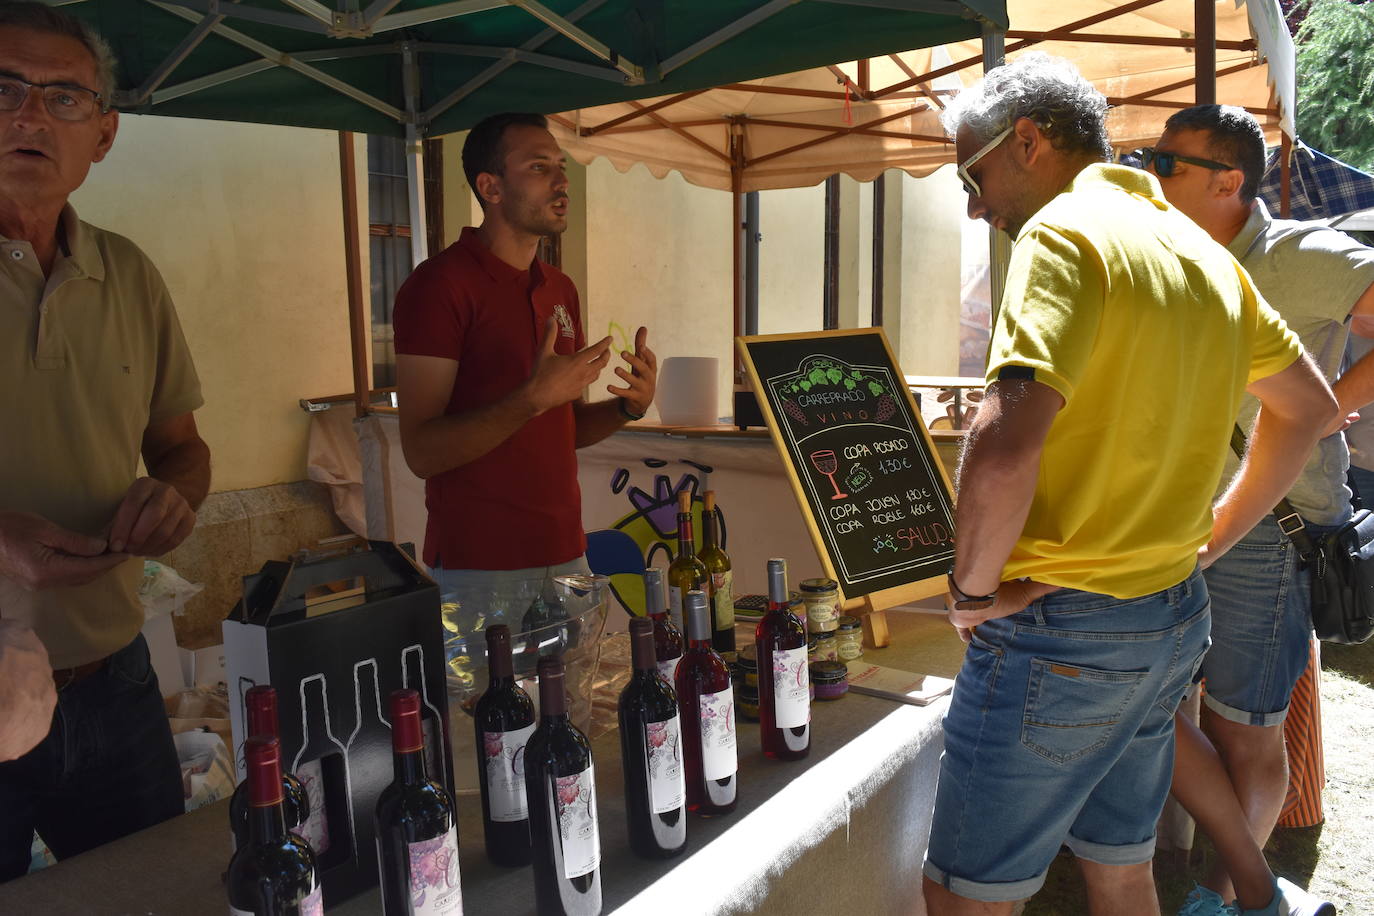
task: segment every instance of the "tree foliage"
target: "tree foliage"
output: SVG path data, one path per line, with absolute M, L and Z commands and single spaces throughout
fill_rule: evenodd
M 1299 137 L 1307 144 L 1358 168 L 1374 172 L 1374 4 L 1344 0 L 1310 0 L 1301 11 L 1305 13 L 1295 37 L 1297 52 L 1298 113 L 1297 124 Z

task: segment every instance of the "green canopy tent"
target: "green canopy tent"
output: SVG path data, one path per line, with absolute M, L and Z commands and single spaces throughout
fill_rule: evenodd
M 94 23 L 113 45 L 122 65 L 117 106 L 132 112 L 397 134 L 435 135 L 467 128 L 487 114 L 504 110 L 554 111 L 679 92 L 886 53 L 977 37 L 987 28 L 1007 28 L 1003 0 L 448 0 L 375 0 L 364 8 L 347 0 L 332 8 L 315 0 L 70 0 L 55 4 Z
M 333 6 L 314 0 L 46 0 L 90 22 L 108 39 L 120 62 L 115 107 L 127 112 L 356 131 L 406 136 L 413 260 L 424 258 L 422 138 L 468 128 L 490 113 L 512 110 L 552 113 L 614 102 L 670 95 L 841 62 L 982 37 L 988 63 L 998 63 L 1007 22 L 1005 0 L 370 0 L 335 0 Z M 340 137 L 356 406 L 360 416 L 367 411 L 370 389 L 365 352 L 365 326 L 351 144 Z

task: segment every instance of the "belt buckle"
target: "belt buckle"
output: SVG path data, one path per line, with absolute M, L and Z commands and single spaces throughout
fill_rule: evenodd
M 1287 516 L 1277 519 L 1278 524 L 1283 534 L 1290 537 L 1294 534 L 1304 529 L 1305 525 L 1302 519 L 1298 513 L 1294 512 Z

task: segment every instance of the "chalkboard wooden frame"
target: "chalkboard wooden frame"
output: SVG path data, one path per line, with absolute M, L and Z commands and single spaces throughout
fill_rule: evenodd
M 825 572 L 839 583 L 845 610 L 868 615 L 869 632 L 876 646 L 887 644 L 883 609 L 946 592 L 944 575 L 953 558 L 953 486 L 881 327 L 814 332 L 736 337 L 737 349 Z M 850 496 L 836 483 L 834 466 L 828 472 L 815 465 L 815 455 L 828 454 L 828 464 L 836 464 L 833 450 L 817 451 L 806 460 L 796 446 L 810 438 L 834 439 L 842 429 L 864 427 L 865 436 L 881 425 L 899 429 L 916 447 L 899 456 L 902 467 L 931 485 L 922 488 L 927 499 L 917 507 L 930 513 L 931 548 L 926 556 L 906 561 L 911 567 L 890 572 L 856 571 L 843 550 L 841 526 L 817 517 L 818 507 L 824 507 L 816 487 L 834 487 L 833 501 Z M 798 405 L 810 393 L 808 381 L 827 390 L 825 396 L 841 406 L 867 407 L 863 420 L 837 420 L 834 427 L 813 429 Z M 866 460 L 851 465 L 862 488 L 878 481 L 868 466 L 889 464 L 882 455 L 862 455 L 862 444 L 853 446 Z M 782 400 L 780 386 L 806 386 L 806 393 Z M 830 507 L 830 515 L 845 509 L 862 516 L 856 503 Z M 790 355 L 776 345 L 806 344 Z M 874 362 L 850 362 L 858 351 Z M 880 516 L 869 512 L 864 520 L 891 517 L 880 509 Z M 780 404 L 789 415 L 785 423 L 777 416 Z M 894 509 L 908 514 L 913 507 L 903 503 Z M 811 472 L 813 466 L 822 476 L 818 485 Z M 797 437 L 798 423 L 805 424 L 804 435 Z M 856 337 L 877 338 L 873 341 L 854 341 Z M 916 546 L 908 535 L 906 549 Z M 871 538 L 867 530 L 856 537 Z M 915 533 L 913 526 L 898 530 Z

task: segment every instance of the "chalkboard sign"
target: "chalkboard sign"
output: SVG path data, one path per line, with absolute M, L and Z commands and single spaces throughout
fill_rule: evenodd
M 736 343 L 818 550 L 847 600 L 867 596 L 870 610 L 945 591 L 942 579 L 954 556 L 951 486 L 881 329 L 854 329 L 800 334 L 740 337 Z

